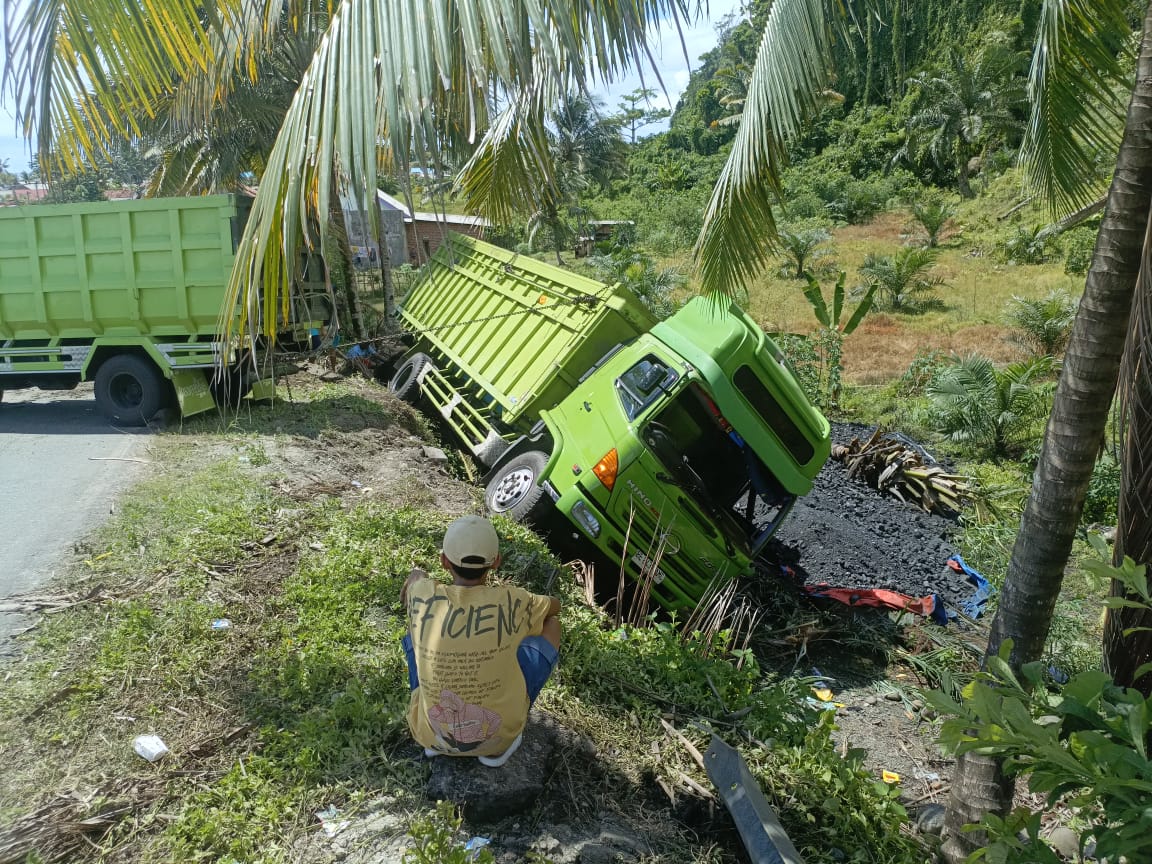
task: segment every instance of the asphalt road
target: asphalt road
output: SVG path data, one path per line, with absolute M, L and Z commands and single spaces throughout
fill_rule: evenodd
M 90 387 L 70 392 L 5 391 L 0 405 L 0 598 L 38 588 L 70 562 L 73 545 L 112 513 L 118 495 L 139 476 L 144 464 L 128 460 L 141 458 L 147 442 L 148 431 L 115 429 L 97 412 Z M 9 635 L 27 624 L 17 615 L 0 612 L 0 654 L 10 650 Z

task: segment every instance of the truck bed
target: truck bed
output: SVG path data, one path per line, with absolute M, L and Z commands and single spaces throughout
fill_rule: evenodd
M 191 337 L 215 334 L 243 215 L 234 196 L 206 196 L 194 198 L 166 198 L 52 206 L 42 205 L 0 208 L 0 344 L 9 340 L 61 340 L 138 335 Z
M 609 286 L 566 271 L 559 282 L 555 269 L 528 257 L 457 234 L 437 252 L 402 307 L 406 325 L 433 354 L 445 356 L 494 402 L 493 407 L 506 425 L 535 420 L 540 410 L 552 407 L 572 390 L 579 378 L 610 350 L 650 329 L 656 322 L 636 297 L 619 286 Z

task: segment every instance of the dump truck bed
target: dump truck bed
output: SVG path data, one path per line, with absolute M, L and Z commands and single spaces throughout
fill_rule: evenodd
M 86 339 L 103 336 L 204 336 L 215 333 L 244 215 L 235 196 L 211 196 L 0 208 L 0 341 Z
M 421 343 L 448 358 L 495 402 L 505 423 L 534 419 L 539 410 L 553 406 L 571 391 L 581 376 L 610 350 L 648 330 L 656 322 L 632 292 L 541 264 L 532 258 L 458 235 L 450 235 L 451 240 L 441 247 L 403 305 L 402 313 L 408 329 L 420 337 Z

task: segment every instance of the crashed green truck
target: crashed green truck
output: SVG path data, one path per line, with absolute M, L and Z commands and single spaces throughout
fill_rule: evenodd
M 695 607 L 713 586 L 752 572 L 768 541 L 797 498 L 807 493 L 830 451 L 829 422 L 807 400 L 777 346 L 741 309 L 725 301 L 696 297 L 667 320 L 657 322 L 633 294 L 469 238 L 451 235 L 402 305 L 403 322 L 414 343 L 396 369 L 389 388 L 440 417 L 487 470 L 485 500 L 490 512 L 533 522 L 555 510 L 665 608 L 682 611 Z
M 0 390 L 30 387 L 67 390 L 84 381 L 93 381 L 97 408 L 112 421 L 124 425 L 143 425 L 159 410 L 176 402 L 185 416 L 212 409 L 220 398 L 270 395 L 269 382 L 256 379 L 251 355 L 234 353 L 225 359 L 219 329 L 226 290 L 248 209 L 248 199 L 220 195 L 189 198 L 170 198 L 0 208 Z

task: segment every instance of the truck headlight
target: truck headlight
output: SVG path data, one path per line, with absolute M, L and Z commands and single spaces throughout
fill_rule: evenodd
M 593 538 L 597 538 L 601 532 L 601 526 L 598 520 L 584 501 L 577 501 L 572 507 L 571 514 L 575 521 Z

